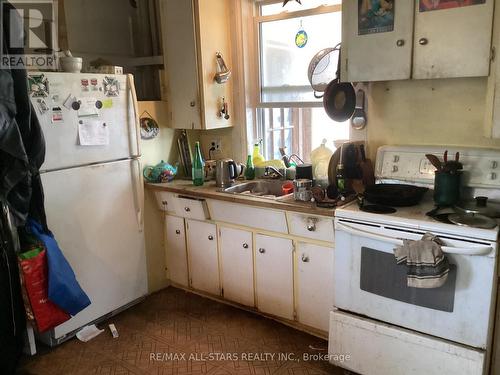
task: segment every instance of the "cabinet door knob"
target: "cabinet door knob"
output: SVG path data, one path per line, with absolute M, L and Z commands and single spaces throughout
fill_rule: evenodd
M 212 241 L 214 239 L 213 235 L 209 235 L 208 238 L 208 240 Z
M 244 249 L 248 249 L 249 247 L 250 246 L 246 243 L 245 243 L 242 245 Z
M 181 232 L 178 228 L 175 232 L 178 236 Z
M 190 208 L 188 207 L 186 207 L 184 208 L 186 212 L 190 212 Z
M 400 47 L 404 46 L 405 44 L 405 40 L 403 39 L 398 39 L 396 43 L 397 46 Z
M 196 104 L 195 101 L 191 101 L 190 103 L 190 107 L 195 107 Z
M 423 45 L 427 45 L 429 41 L 428 40 L 427 38 L 420 38 L 418 42 L 419 42 L 419 44 L 423 46 Z
M 301 258 L 302 262 L 306 263 L 309 262 L 309 257 L 304 254 L 303 253 Z
M 259 253 L 264 254 L 265 253 L 265 249 L 263 248 L 259 248 Z
M 162 203 L 164 206 L 168 205 L 168 202 L 166 201 L 162 201 Z
M 307 230 L 311 232 L 315 231 L 316 230 L 316 226 L 314 224 L 310 224 L 307 226 Z

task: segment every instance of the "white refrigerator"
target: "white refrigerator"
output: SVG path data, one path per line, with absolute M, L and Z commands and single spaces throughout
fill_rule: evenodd
M 73 336 L 81 327 L 109 316 L 134 304 L 147 294 L 147 277 L 145 247 L 143 231 L 143 184 L 140 160 L 140 137 L 133 79 L 129 76 L 79 73 L 37 73 L 29 73 L 31 100 L 42 127 L 46 142 L 46 158 L 41 170 L 48 224 L 65 256 L 75 272 L 78 281 L 91 300 L 91 305 L 72 318 L 41 337 L 48 345 L 55 345 Z

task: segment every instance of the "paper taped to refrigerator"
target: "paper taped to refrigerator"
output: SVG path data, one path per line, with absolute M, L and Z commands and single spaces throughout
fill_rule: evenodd
M 102 146 L 109 145 L 109 132 L 108 125 L 104 122 L 97 120 L 80 120 L 78 126 L 79 140 L 80 146 Z

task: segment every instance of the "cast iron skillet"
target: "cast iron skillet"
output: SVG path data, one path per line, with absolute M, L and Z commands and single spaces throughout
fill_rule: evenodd
M 351 118 L 354 112 L 356 104 L 356 96 L 355 91 L 351 83 L 347 82 L 340 82 L 341 51 L 341 48 L 339 51 L 339 59 L 337 69 L 336 79 L 335 79 L 329 83 L 324 92 L 323 101 L 324 108 L 328 116 L 333 120 L 339 122 L 343 122 Z
M 413 206 L 418 204 L 428 190 L 427 188 L 403 184 L 374 184 L 376 185 L 367 186 L 363 195 L 365 199 L 371 203 L 395 207 L 400 207 Z

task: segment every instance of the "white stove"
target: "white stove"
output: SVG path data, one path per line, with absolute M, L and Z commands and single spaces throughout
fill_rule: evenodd
M 336 308 L 331 314 L 329 351 L 334 359 L 336 354 L 350 354 L 351 361 L 334 364 L 359 373 L 372 375 L 383 374 L 487 374 L 489 366 L 497 285 L 497 242 L 499 227 L 492 229 L 471 228 L 440 222 L 426 215 L 434 206 L 431 189 L 416 207 L 397 207 L 394 214 L 378 214 L 361 211 L 356 201 L 338 209 L 335 214 L 336 244 L 334 271 L 334 304 Z M 437 235 L 445 244 L 441 247 L 451 265 L 447 281 L 442 287 L 434 289 L 421 289 L 406 287 L 406 266 L 397 265 L 392 251 L 406 239 L 419 240 L 427 232 Z M 433 185 L 434 169 L 425 157 L 426 153 L 443 154 L 445 148 L 431 147 L 381 147 L 378 152 L 375 171 L 377 182 L 397 182 L 429 187 Z M 463 182 L 465 196 L 485 195 L 493 199 L 500 197 L 500 173 L 497 179 L 495 170 L 500 163 L 500 151 L 463 149 L 448 149 L 452 155 L 459 151 L 464 165 Z

